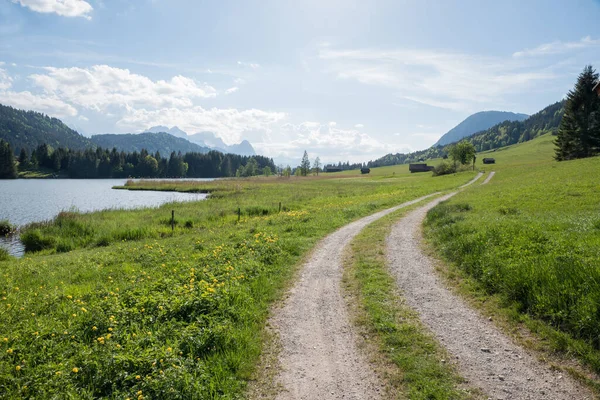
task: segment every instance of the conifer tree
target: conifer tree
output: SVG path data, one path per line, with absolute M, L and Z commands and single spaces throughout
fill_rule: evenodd
M 304 152 L 300 167 L 300 172 L 302 176 L 307 176 L 310 169 L 310 161 L 308 157 L 308 155 L 306 151 L 304 151 Z
M 600 153 L 600 98 L 593 89 L 598 81 L 599 75 L 589 64 L 579 76 L 574 88 L 568 92 L 565 107 L 565 112 L 560 124 L 556 141 L 555 157 L 558 161 L 589 157 Z
M 13 151 L 9 143 L 4 141 L 5 140 L 0 140 L 0 179 L 13 179 L 17 178 L 17 173 Z

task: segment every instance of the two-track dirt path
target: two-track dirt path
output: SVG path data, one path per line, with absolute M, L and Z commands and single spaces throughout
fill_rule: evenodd
M 368 224 L 396 210 L 414 204 L 434 195 L 434 193 L 363 218 L 343 227 L 325 238 L 317 245 L 309 259 L 302 268 L 299 279 L 291 291 L 282 308 L 275 311 L 270 323 L 278 333 L 282 349 L 278 359 L 281 369 L 276 379 L 277 383 L 282 388 L 276 399 L 378 399 L 382 387 L 365 357 L 356 349 L 357 338 L 352 326 L 340 286 L 342 275 L 342 257 L 344 249 L 359 232 Z
M 399 209 L 419 202 L 437 194 L 434 193 L 377 213 L 354 222 L 329 235 L 317 245 L 310 258 L 302 268 L 299 279 L 291 291 L 282 308 L 275 311 L 270 323 L 278 333 L 282 349 L 279 358 L 280 370 L 275 382 L 282 388 L 276 399 L 377 399 L 382 388 L 382 384 L 377 378 L 365 357 L 357 348 L 357 338 L 352 326 L 341 290 L 342 266 L 342 257 L 344 249 L 365 226 L 386 215 Z M 469 184 L 475 182 L 483 174 L 479 174 Z
M 591 399 L 592 395 L 578 383 L 563 373 L 554 371 L 538 361 L 504 334 L 489 321 L 447 289 L 434 270 L 434 262 L 421 251 L 421 225 L 427 211 L 440 202 L 451 197 L 454 193 L 437 199 L 405 216 L 394 226 L 387 243 L 387 251 L 390 268 L 408 304 L 420 314 L 420 318 L 452 355 L 456 357 L 461 375 L 467 379 L 471 385 L 478 387 L 492 399 L 540 399 L 551 400 L 566 399 L 570 400 Z

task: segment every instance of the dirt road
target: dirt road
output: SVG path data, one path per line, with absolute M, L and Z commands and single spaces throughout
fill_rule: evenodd
M 448 290 L 437 276 L 433 266 L 433 261 L 423 253 L 420 246 L 421 238 L 421 225 L 427 211 L 443 200 L 452 196 L 452 194 L 438 199 L 408 214 L 395 225 L 387 243 L 389 266 L 408 304 L 420 314 L 421 319 L 456 359 L 461 375 L 467 379 L 471 385 L 478 387 L 492 399 L 536 399 L 557 400 L 592 399 L 591 393 L 564 373 L 553 371 L 515 344 L 489 321 Z
M 282 388 L 276 399 L 377 399 L 382 386 L 373 372 L 368 362 L 356 347 L 357 338 L 350 321 L 345 302 L 341 294 L 342 256 L 344 248 L 366 225 L 396 210 L 416 203 L 434 195 L 432 194 L 377 213 L 349 224 L 328 236 L 318 244 L 310 258 L 303 267 L 299 279 L 282 308 L 276 311 L 274 316 L 270 322 L 278 332 L 282 348 L 279 358 L 281 369 L 276 380 Z

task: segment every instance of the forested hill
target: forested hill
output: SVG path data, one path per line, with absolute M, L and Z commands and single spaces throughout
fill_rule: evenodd
M 185 139 L 174 136 L 164 132 L 157 133 L 147 132 L 139 134 L 109 134 L 95 135 L 91 137 L 92 142 L 101 147 L 106 148 L 111 148 L 115 147 L 120 151 L 131 153 L 145 149 L 150 153 L 160 152 L 162 154 L 169 154 L 173 151 L 177 153 L 180 152 L 184 154 L 192 152 L 197 153 L 207 153 L 210 149 L 191 142 Z
M 473 143 L 478 151 L 482 151 L 489 150 L 517 143 L 525 142 L 547 133 L 556 133 L 564 112 L 565 101 L 563 100 L 547 107 L 523 121 L 506 121 L 481 132 L 479 132 L 467 139 Z
M 477 151 L 485 151 L 531 140 L 546 133 L 556 133 L 564 112 L 565 101 L 563 100 L 547 107 L 537 113 L 522 121 L 505 121 L 485 130 L 476 133 L 463 139 L 474 144 Z M 388 154 L 378 159 L 368 163 L 368 167 L 376 167 L 393 165 L 416 162 L 429 159 L 442 157 L 447 154 L 447 149 L 448 145 L 444 146 L 433 146 L 428 149 L 406 154 L 401 153 L 393 154 Z
M 442 136 L 434 146 L 445 145 L 455 142 L 496 125 L 505 121 L 522 121 L 528 118 L 528 115 L 501 111 L 483 111 L 471 115 L 455 127 Z
M 67 126 L 61 121 L 38 112 L 19 110 L 9 106 L 0 105 L 0 138 L 10 143 L 13 150 L 18 154 L 22 147 L 30 151 L 45 143 L 55 148 L 60 147 L 75 149 L 82 149 L 94 146 L 88 138 L 81 135 Z

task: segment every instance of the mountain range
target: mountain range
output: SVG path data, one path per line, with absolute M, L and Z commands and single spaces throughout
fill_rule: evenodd
M 232 145 L 226 145 L 221 138 L 217 136 L 212 132 L 207 131 L 189 135 L 187 133 L 175 126 L 171 128 L 164 126 L 154 126 L 144 131 L 147 132 L 158 133 L 162 132 L 167 133 L 173 136 L 187 140 L 200 146 L 205 147 L 225 153 L 229 153 L 248 156 L 257 155 L 253 147 L 247 140 L 243 140 L 241 143 Z
M 528 118 L 528 115 L 501 111 L 483 111 L 471 115 L 464 120 L 441 137 L 434 146 L 441 146 L 456 142 L 475 133 L 488 129 L 497 124 L 507 121 L 522 121 Z
M 153 127 L 143 133 L 137 134 L 103 134 L 86 137 L 69 127 L 60 120 L 37 112 L 21 110 L 0 104 L 0 138 L 10 143 L 13 150 L 17 153 L 23 148 L 31 152 L 40 145 L 45 143 L 54 148 L 67 148 L 75 150 L 82 150 L 88 148 L 102 147 L 111 149 L 115 147 L 120 151 L 130 152 L 139 151 L 143 148 L 152 153 L 158 151 L 163 155 L 169 155 L 172 151 L 184 153 L 194 152 L 199 153 L 207 153 L 212 150 L 247 156 L 255 156 L 256 152 L 250 143 L 245 140 L 236 145 L 228 146 L 212 132 L 204 132 L 189 136 L 177 127 L 170 128 L 162 126 Z

